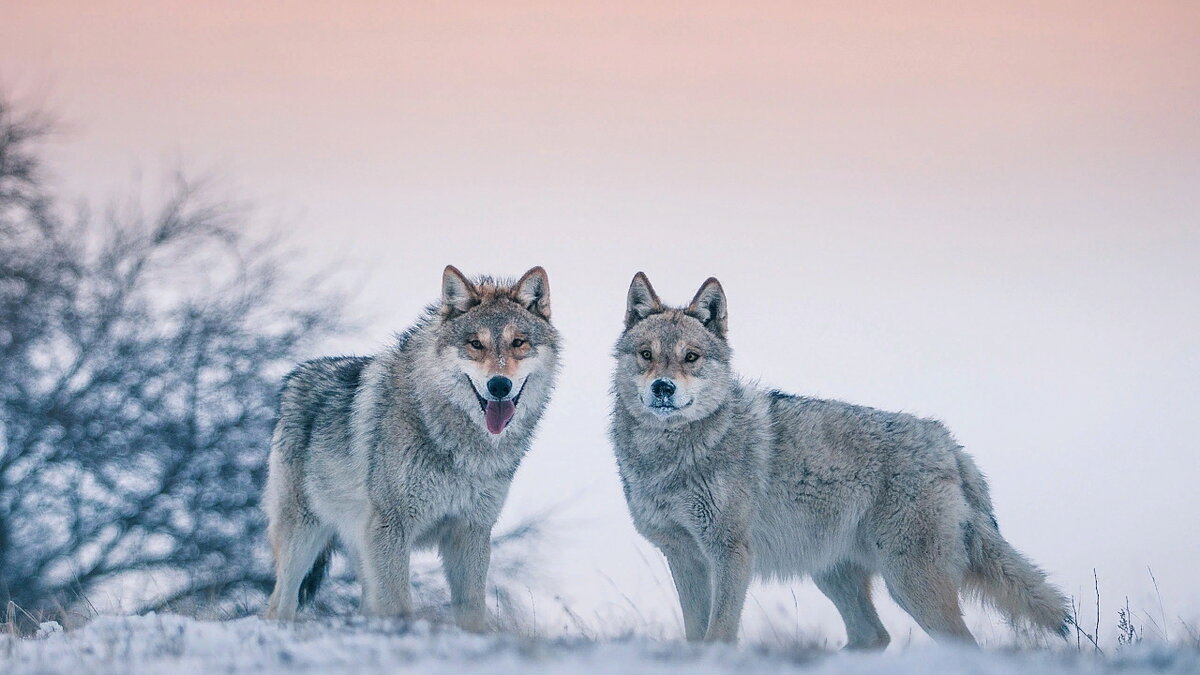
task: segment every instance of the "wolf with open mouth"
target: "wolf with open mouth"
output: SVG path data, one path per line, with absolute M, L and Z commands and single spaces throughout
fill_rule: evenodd
M 441 299 L 387 351 L 371 357 L 329 357 L 302 364 L 285 378 L 270 456 L 265 502 L 276 566 L 276 584 L 266 612 L 268 618 L 293 619 L 301 602 L 315 592 L 336 538 L 357 567 L 363 586 L 363 611 L 375 615 L 404 616 L 412 612 L 408 566 L 412 550 L 436 546 L 442 557 L 457 622 L 469 630 L 485 628 L 485 581 L 490 558 L 490 536 L 514 476 L 552 392 L 558 368 L 559 334 L 551 324 L 548 277 L 542 267 L 534 267 L 513 284 L 484 277 L 471 281 L 451 265 L 444 270 Z

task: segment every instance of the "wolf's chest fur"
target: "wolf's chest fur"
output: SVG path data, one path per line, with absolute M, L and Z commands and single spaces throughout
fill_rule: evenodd
M 630 508 L 639 529 L 660 530 L 677 528 L 684 524 L 700 526 L 711 520 L 714 511 L 719 509 L 718 496 L 722 483 L 722 477 L 704 462 L 699 462 L 691 455 L 693 449 L 664 443 L 649 450 L 657 457 L 626 458 L 621 464 L 626 493 Z
M 767 441 L 765 434 L 752 432 L 737 434 L 731 423 L 739 417 L 725 412 L 701 425 L 668 430 L 649 429 L 632 420 L 626 420 L 614 429 L 619 440 L 617 456 L 626 494 L 636 525 L 643 530 L 675 529 L 704 530 L 731 500 L 761 494 L 764 488 Z
M 513 438 L 503 443 L 493 443 L 485 439 L 479 442 L 454 444 L 433 441 L 407 458 L 405 475 L 395 477 L 401 489 L 419 499 L 427 500 L 431 510 L 452 517 L 473 515 L 477 511 L 498 511 L 513 477 L 524 454 L 524 439 Z

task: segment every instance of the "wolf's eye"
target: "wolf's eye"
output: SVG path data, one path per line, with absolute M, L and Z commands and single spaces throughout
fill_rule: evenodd
M 700 357 L 699 353 L 693 352 L 688 352 L 685 356 L 685 361 L 689 363 L 697 361 Z
M 526 340 L 518 338 L 512 341 L 511 346 L 513 348 L 519 348 L 526 344 Z
M 643 359 L 647 360 L 651 360 L 653 356 L 651 350 L 642 350 L 639 354 Z
M 484 346 L 481 341 L 477 340 L 472 340 L 468 341 L 468 345 L 474 349 L 479 350 L 483 350 Z

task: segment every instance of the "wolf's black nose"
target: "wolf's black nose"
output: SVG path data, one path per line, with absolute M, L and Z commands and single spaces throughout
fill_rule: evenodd
M 676 390 L 675 384 L 670 381 L 662 379 L 656 379 L 651 385 L 651 393 L 657 398 L 667 398 L 673 395 Z
M 487 385 L 488 392 L 496 399 L 502 399 L 508 395 L 512 389 L 512 382 L 509 378 L 502 376 L 494 376 L 488 380 Z

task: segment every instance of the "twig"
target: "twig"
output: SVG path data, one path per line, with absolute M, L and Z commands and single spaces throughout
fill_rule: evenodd
M 1081 639 L 1082 633 L 1082 629 L 1079 627 L 1077 619 L 1079 614 L 1079 606 L 1076 598 L 1073 594 L 1071 597 L 1071 608 L 1070 623 L 1075 629 L 1077 645 L 1076 646 L 1077 652 L 1081 651 L 1082 647 L 1082 643 Z
M 1100 647 L 1096 639 L 1093 635 L 1082 629 L 1078 622 L 1078 613 L 1082 605 L 1077 605 L 1074 596 L 1071 600 L 1072 608 L 1072 614 L 1068 619 L 1070 623 L 1076 629 L 1077 645 L 1077 651 L 1081 651 L 1082 645 L 1081 638 L 1085 638 L 1093 645 L 1096 652 L 1102 655 L 1105 653 Z
M 1165 616 L 1165 612 L 1159 586 L 1150 566 L 1148 564 L 1147 570 L 1152 581 L 1156 593 L 1156 597 L 1160 612 L 1160 616 L 1162 620 L 1162 625 L 1160 630 L 1164 641 L 1169 642 L 1170 640 L 1167 628 L 1168 625 Z
M 794 635 L 798 642 L 800 634 L 800 611 L 797 596 L 796 596 L 794 587 L 789 589 L 793 602 L 793 613 L 795 622 L 794 629 Z
M 1096 570 L 1094 567 L 1093 571 L 1096 600 L 1096 622 L 1094 639 L 1092 641 L 1095 646 L 1097 651 L 1103 653 L 1100 649 L 1098 644 L 1100 625 L 1100 595 L 1098 581 L 1098 575 Z
M 536 611 L 536 602 L 531 588 L 527 586 L 525 587 L 530 598 L 534 635 L 538 635 L 538 623 Z
M 754 600 L 754 601 L 762 612 L 767 622 L 768 627 L 774 636 L 777 645 L 783 645 L 784 642 L 770 614 L 762 604 L 757 595 L 753 593 L 748 593 L 748 597 Z
M 582 618 L 568 606 L 565 600 L 560 596 L 555 596 L 555 600 L 559 602 L 561 608 L 574 625 L 574 626 L 585 639 L 592 640 L 596 639 L 593 633 L 588 627 Z

